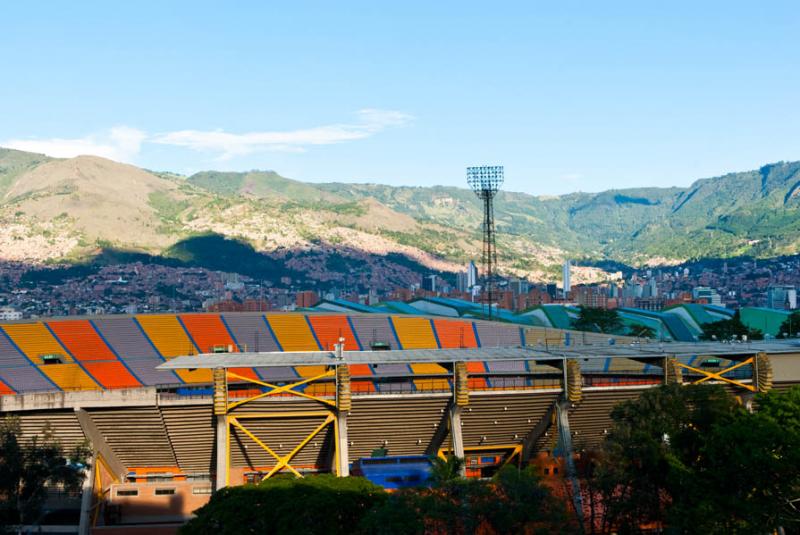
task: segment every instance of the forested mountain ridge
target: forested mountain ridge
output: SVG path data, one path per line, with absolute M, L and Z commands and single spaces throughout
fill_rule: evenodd
M 354 269 L 341 259 L 351 259 L 365 271 L 385 269 L 394 262 L 397 269 L 415 272 L 429 270 L 454 271 L 470 259 L 480 258 L 481 205 L 466 187 L 395 187 L 377 184 L 307 183 L 284 178 L 274 171 L 226 172 L 205 171 L 188 177 L 152 172 L 88 155 L 64 160 L 0 148 L 0 259 L 38 263 L 84 260 L 104 247 L 169 256 L 180 241 L 210 234 L 236 239 L 275 259 L 284 260 L 288 268 L 325 277 L 325 270 Z M 800 162 L 779 162 L 754 170 L 699 180 L 686 188 L 640 188 L 546 197 L 502 191 L 495 202 L 502 270 L 536 279 L 553 274 L 564 258 L 601 262 L 607 260 L 636 265 L 680 262 L 694 258 L 748 255 L 763 257 L 797 253 L 800 248 Z M 587 277 L 602 277 L 602 273 L 586 272 Z M 387 278 L 377 273 L 376 281 Z

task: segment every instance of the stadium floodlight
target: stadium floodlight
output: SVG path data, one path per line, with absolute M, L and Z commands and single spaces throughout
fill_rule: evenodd
M 496 237 L 494 221 L 493 200 L 504 180 L 504 166 L 477 166 L 475 167 L 467 167 L 467 182 L 475 193 L 483 202 L 484 213 L 483 224 L 483 255 L 482 259 L 485 296 L 484 300 L 488 307 L 488 315 L 491 320 L 493 312 L 494 286 L 497 266 L 496 243 Z
M 504 170 L 503 166 L 480 166 L 476 167 L 467 167 L 467 182 L 480 199 L 493 198 L 498 191 L 504 180 Z

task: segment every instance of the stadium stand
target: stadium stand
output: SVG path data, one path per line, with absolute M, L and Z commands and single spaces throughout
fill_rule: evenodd
M 162 384 L 179 383 L 182 382 L 175 373 L 156 370 L 156 366 L 160 365 L 164 360 L 140 328 L 133 318 L 100 318 L 90 321 L 98 334 L 109 347 L 142 383 L 149 386 Z
M 305 315 L 286 314 L 267 314 L 266 318 L 274 335 L 281 349 L 285 351 L 314 351 L 320 349 L 320 345 L 311 329 L 310 323 Z
M 481 322 L 476 323 L 477 341 L 480 347 L 490 347 L 513 346 L 524 345 L 522 331 L 521 327 L 508 326 L 501 324 L 494 324 L 490 322 Z
M 460 427 L 469 474 L 488 476 L 503 461 L 521 462 L 556 451 L 565 406 L 574 449 L 597 449 L 611 424 L 609 413 L 614 405 L 664 381 L 664 349 L 695 370 L 681 369 L 686 383 L 728 370 L 756 352 L 769 352 L 778 390 L 800 382 L 800 352 L 789 342 L 713 345 L 718 354 L 699 344 L 639 345 L 632 339 L 591 334 L 577 338 L 575 332 L 462 318 L 399 317 L 380 313 L 368 315 L 349 312 L 286 314 L 233 313 L 167 315 L 22 322 L 0 325 L 0 406 L 5 414 L 20 415 L 26 437 L 42 433 L 49 420 L 54 436 L 70 447 L 91 436 L 106 444 L 121 483 L 111 483 L 110 475 L 100 476 L 101 507 L 122 506 L 121 521 L 148 524 L 158 521 L 153 504 L 168 501 L 152 492 L 166 485 L 176 493 L 160 511 L 174 522 L 187 518 L 219 484 L 220 451 L 230 455 L 229 484 L 258 481 L 279 463 L 262 445 L 284 459 L 303 443 L 288 464 L 300 474 L 340 470 L 338 434 L 345 433 L 349 464 L 374 454 L 425 456 L 455 447 L 451 426 L 456 409 L 460 412 Z M 250 378 L 281 387 L 325 374 L 326 378 L 295 387 L 306 399 L 285 391 L 247 401 L 270 392 L 270 387 L 231 380 L 219 414 L 209 369 L 165 371 L 155 367 L 183 358 L 195 363 L 207 358 L 246 358 L 253 349 L 270 352 L 271 365 L 244 360 L 246 364 L 261 365 Z M 303 364 L 304 351 L 330 350 L 340 336 L 345 338 L 345 351 L 365 350 L 372 360 L 349 362 L 351 400 L 348 410 L 339 410 L 333 355 L 330 364 Z M 466 361 L 468 396 L 457 405 L 453 379 L 458 362 L 428 358 L 464 347 L 483 352 L 487 358 Z M 748 363 L 725 375 L 736 382 L 725 387 L 751 404 L 754 367 Z M 578 361 L 576 380 L 582 394 L 568 402 L 563 369 L 568 360 Z M 403 357 L 404 351 L 382 355 L 376 350 L 416 348 L 424 362 Z M 529 352 L 513 360 L 497 356 L 525 343 Z M 46 355 L 61 353 L 62 363 L 46 363 Z M 198 356 L 208 350 L 232 354 Z M 252 369 L 230 368 L 241 375 Z M 230 451 L 226 444 L 226 424 L 230 438 Z
M 345 316 L 335 315 L 310 315 L 308 318 L 311 326 L 322 349 L 329 350 L 333 350 L 340 338 L 344 338 L 344 350 L 361 350 L 363 349 L 351 326 L 349 319 Z
M 404 349 L 429 349 L 438 348 L 439 345 L 432 327 L 432 320 L 426 318 L 408 317 L 392 317 L 391 321 L 400 343 L 400 347 Z
M 36 365 L 43 365 L 45 357 L 55 357 L 61 362 L 72 362 L 72 357 L 69 353 L 54 337 L 44 323 L 36 323 L 22 323 L 5 325 L 3 329 L 15 346 L 20 350 Z
M 400 349 L 396 335 L 390 323 L 389 317 L 385 316 L 375 316 L 364 315 L 360 316 L 351 316 L 351 321 L 356 335 L 362 345 L 364 350 L 384 346 L 389 349 Z
M 458 321 L 443 319 L 433 319 L 433 324 L 439 343 L 442 348 L 473 348 L 478 346 L 476 337 L 475 324 L 471 322 Z
M 181 355 L 192 355 L 200 353 L 199 349 L 189 337 L 185 327 L 178 316 L 172 315 L 142 315 L 134 318 L 159 354 L 166 359 Z M 179 370 L 175 372 L 185 383 L 211 383 L 211 373 L 207 370 Z

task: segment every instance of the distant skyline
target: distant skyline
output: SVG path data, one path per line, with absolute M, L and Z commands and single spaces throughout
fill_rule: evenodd
M 795 2 L 546 3 L 514 2 L 491 5 L 484 2 L 314 2 L 268 3 L 164 2 L 108 3 L 80 2 L 6 3 L 0 33 L 3 82 L 0 86 L 0 145 L 59 156 L 91 153 L 155 170 L 175 171 L 272 169 L 287 177 L 308 181 L 374 182 L 410 186 L 444 185 L 466 187 L 465 168 L 471 165 L 504 164 L 507 178 L 503 189 L 545 195 L 616 188 L 686 186 L 696 179 L 755 168 L 778 160 L 800 160 L 800 42 L 796 39 L 800 10 Z

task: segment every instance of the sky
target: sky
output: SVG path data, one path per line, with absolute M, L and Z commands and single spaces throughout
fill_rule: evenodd
M 800 160 L 800 6 L 795 2 L 533 2 L 329 2 L 174 2 L 76 2 L 6 2 L 0 17 L 0 145 L 62 157 L 91 153 L 151 169 L 189 174 L 201 170 L 269 169 L 298 180 L 364 182 L 414 186 L 441 185 L 466 186 L 465 166 L 505 165 L 505 189 L 543 195 L 633 187 L 686 186 L 695 179 L 751 169 L 779 160 Z

